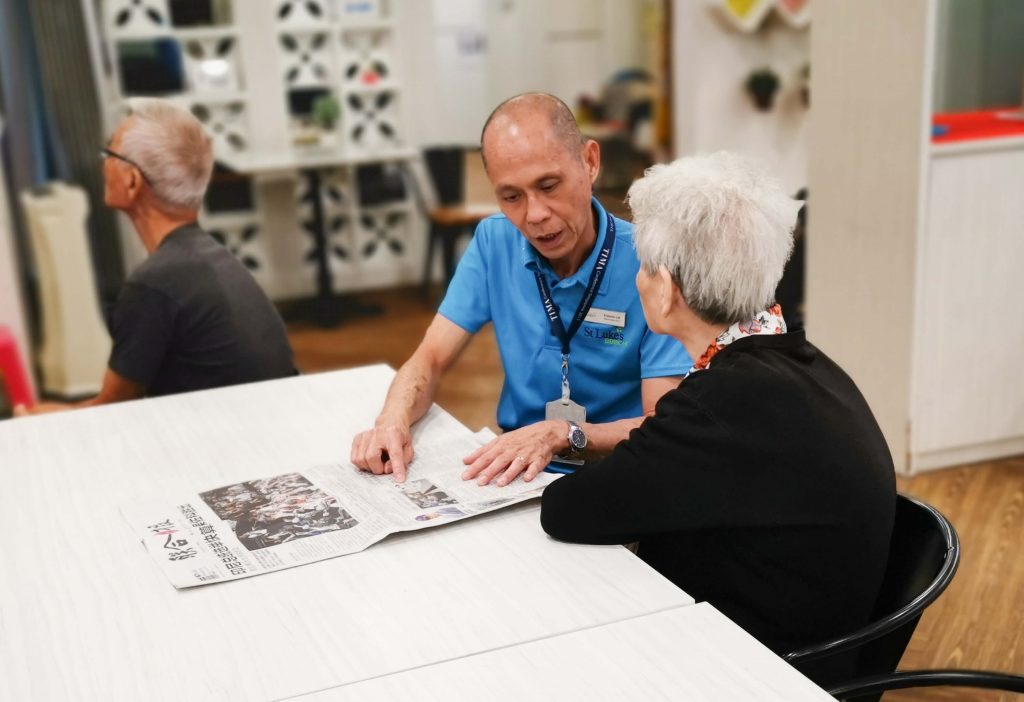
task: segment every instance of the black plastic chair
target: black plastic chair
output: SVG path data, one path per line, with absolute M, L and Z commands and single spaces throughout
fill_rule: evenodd
M 1024 676 L 993 671 L 944 669 L 940 670 L 901 671 L 863 678 L 838 685 L 828 690 L 829 694 L 839 700 L 853 699 L 869 695 L 879 695 L 885 691 L 910 688 L 943 686 L 958 687 L 984 688 L 1024 694 Z
M 959 539 L 951 523 L 931 505 L 899 493 L 897 499 L 894 524 L 886 570 L 874 611 L 874 621 L 861 629 L 835 639 L 810 646 L 784 655 L 784 659 L 824 688 L 843 680 L 894 672 L 923 612 L 948 586 L 958 567 L 960 555 Z
M 435 249 L 440 247 L 444 272 L 445 290 L 454 273 L 456 265 L 456 250 L 459 239 L 464 236 L 472 236 L 476 226 L 482 219 L 498 211 L 496 206 L 493 211 L 467 208 L 465 200 L 466 168 L 467 149 L 463 147 L 435 147 L 424 149 L 423 158 L 436 196 L 431 203 L 423 192 L 417 193 L 420 206 L 429 223 L 429 235 L 425 257 L 421 289 L 425 295 L 428 290 Z M 424 189 L 417 185 L 418 190 Z

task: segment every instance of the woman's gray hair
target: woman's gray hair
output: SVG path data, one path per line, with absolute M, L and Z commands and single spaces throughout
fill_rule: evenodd
M 123 154 L 137 164 L 158 199 L 173 209 L 199 210 L 213 170 L 212 141 L 197 118 L 186 110 L 164 100 L 136 98 L 129 102 L 131 123 L 123 133 L 120 146 Z
M 663 265 L 671 274 L 689 308 L 707 323 L 730 324 L 747 319 L 770 306 L 793 245 L 793 229 L 802 203 L 790 197 L 758 164 L 727 151 L 683 158 L 667 164 L 653 166 L 631 186 L 627 198 L 633 214 L 635 247 L 641 263 L 650 274 Z

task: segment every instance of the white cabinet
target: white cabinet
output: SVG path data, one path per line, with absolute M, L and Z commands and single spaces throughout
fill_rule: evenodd
M 910 433 L 911 467 L 918 470 L 1024 452 L 1024 360 L 1020 354 L 1024 341 L 1024 273 L 1024 139 L 933 147 L 930 155 L 924 227 L 920 243 L 918 300 L 916 314 Z
M 845 368 L 863 391 L 888 441 L 898 471 L 909 473 L 1024 452 L 1024 377 L 1020 359 L 1024 338 L 1020 307 L 1024 294 L 1024 279 L 1019 270 L 1024 253 L 1024 138 L 991 139 L 933 146 L 930 136 L 939 0 L 866 0 L 856 3 L 816 3 L 812 48 L 812 93 L 814 98 L 809 147 L 810 193 L 806 300 L 808 337 Z

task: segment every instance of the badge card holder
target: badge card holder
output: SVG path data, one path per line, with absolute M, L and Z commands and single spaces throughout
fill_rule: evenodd
M 553 420 L 571 421 L 582 425 L 586 420 L 586 408 L 570 399 L 568 376 L 568 356 L 564 355 L 562 361 L 562 392 L 560 398 L 546 403 L 545 408 L 545 419 Z M 583 459 L 557 455 L 551 459 L 555 462 L 576 466 L 584 465 Z

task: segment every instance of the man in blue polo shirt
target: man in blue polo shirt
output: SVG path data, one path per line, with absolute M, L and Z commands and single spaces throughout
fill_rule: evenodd
M 465 458 L 465 478 L 504 486 L 521 474 L 529 482 L 556 457 L 578 462 L 586 452 L 607 453 L 649 414 L 663 394 L 676 387 L 693 363 L 681 343 L 648 330 L 635 284 L 639 264 L 632 243 L 632 225 L 609 215 L 591 193 L 600 165 L 599 144 L 582 136 L 568 107 L 554 96 L 533 92 L 506 100 L 489 116 L 482 133 L 483 162 L 503 214 L 482 221 L 421 344 L 396 375 L 374 428 L 355 437 L 350 458 L 359 469 L 391 474 L 402 483 L 413 451 L 410 428 L 430 407 L 441 377 L 484 323 L 493 322 L 506 377 L 497 413 L 502 435 Z

